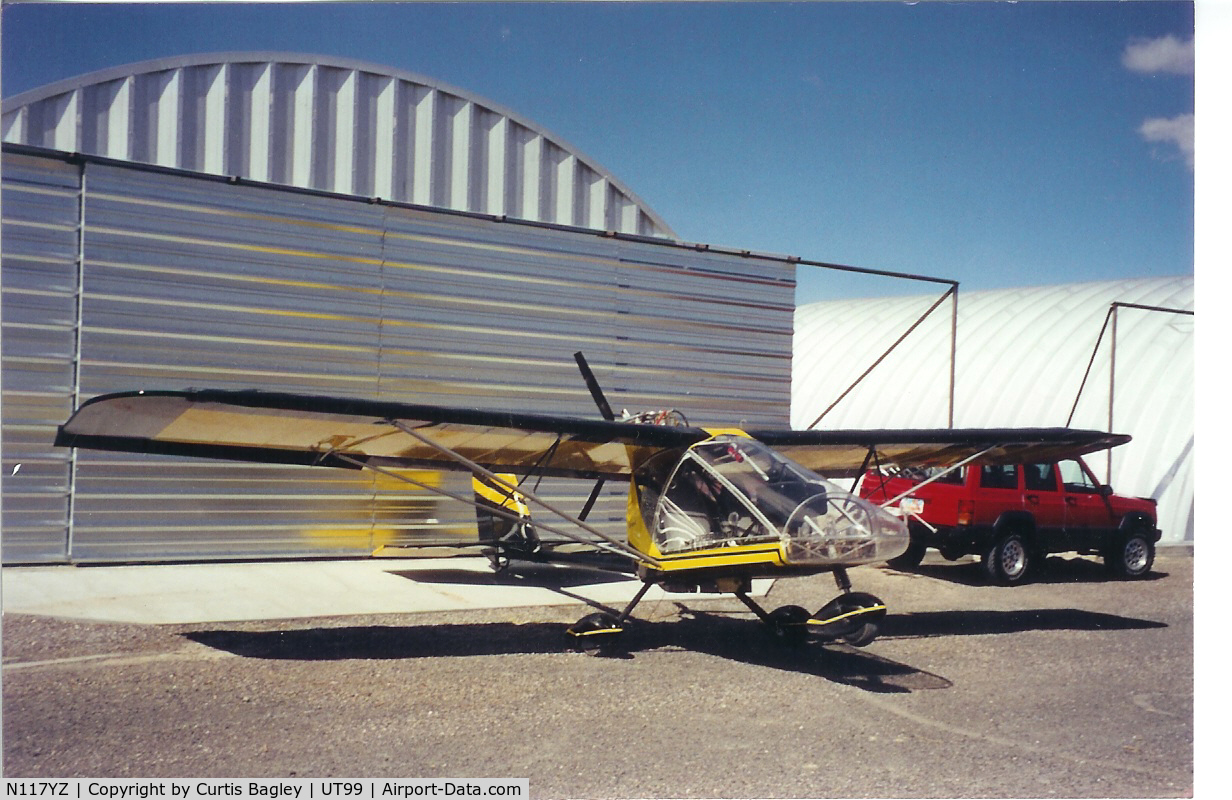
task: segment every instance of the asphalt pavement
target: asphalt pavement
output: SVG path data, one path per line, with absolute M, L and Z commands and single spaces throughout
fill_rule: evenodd
M 496 577 L 467 560 L 310 562 L 294 564 L 4 569 L 3 762 L 5 777 L 307 777 L 528 778 L 532 797 L 1179 797 L 1194 791 L 1193 555 L 1169 548 L 1145 581 L 1111 581 L 1096 560 L 1053 557 L 1035 583 L 1009 588 L 985 585 L 977 565 L 929 558 L 916 573 L 869 566 L 851 571 L 855 589 L 879 594 L 891 608 L 878 639 L 865 649 L 813 642 L 793 649 L 774 642 L 741 604 L 730 598 L 654 593 L 641 603 L 618 656 L 597 658 L 569 651 L 563 628 L 596 606 L 620 607 L 636 584 L 584 570 L 531 566 Z M 816 576 L 776 582 L 762 602 L 819 607 L 836 593 L 832 578 Z

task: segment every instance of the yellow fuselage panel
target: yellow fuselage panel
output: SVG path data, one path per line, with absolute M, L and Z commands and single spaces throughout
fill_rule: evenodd
M 530 511 L 522 495 L 517 492 L 493 485 L 486 480 L 479 477 L 472 477 L 472 487 L 476 495 L 498 507 L 515 511 L 523 516 L 530 516 Z M 497 477 L 513 488 L 518 485 L 518 479 L 516 475 L 508 473 L 496 473 Z
M 718 567 L 738 567 L 761 566 L 777 568 L 788 566 L 779 543 L 770 543 L 727 546 L 665 556 L 653 552 L 648 554 L 658 560 L 657 569 L 663 572 L 673 572 L 698 569 L 710 569 Z

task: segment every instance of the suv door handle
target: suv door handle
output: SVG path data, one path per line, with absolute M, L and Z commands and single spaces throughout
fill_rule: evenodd
M 1025 497 L 1026 500 L 1031 503 L 1038 504 L 1040 500 L 1039 495 L 1033 494 L 1026 494 Z
M 1077 504 L 1077 499 L 1073 497 L 1068 497 L 1068 495 L 1065 499 L 1065 503 L 1072 506 Z

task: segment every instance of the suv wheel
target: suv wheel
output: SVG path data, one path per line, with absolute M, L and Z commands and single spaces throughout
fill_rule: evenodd
M 993 581 L 1002 585 L 1011 585 L 1024 582 L 1032 565 L 1032 555 L 1026 536 L 1017 532 L 1011 532 L 997 536 L 994 544 L 985 555 L 983 561 L 986 572 Z
M 914 530 L 914 523 L 909 528 L 909 546 L 902 554 L 886 561 L 888 565 L 895 569 L 902 570 L 911 570 L 920 565 L 926 553 L 927 546 Z
M 1125 535 L 1118 538 L 1104 555 L 1105 564 L 1110 572 L 1120 577 L 1129 578 L 1141 578 L 1148 574 L 1152 568 L 1155 555 L 1155 548 L 1150 536 L 1140 530 L 1132 530 Z

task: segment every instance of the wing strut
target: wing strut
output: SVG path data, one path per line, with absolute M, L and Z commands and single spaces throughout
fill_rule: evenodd
M 578 516 L 578 519 L 585 520 L 588 516 L 599 496 L 604 486 L 605 482 L 604 478 L 599 478 L 595 484 L 588 498 Z
M 623 542 L 600 531 L 583 520 L 573 516 L 540 498 L 529 490 L 511 484 L 493 472 L 453 450 L 436 442 L 399 420 L 389 418 L 386 422 L 431 448 L 469 469 L 472 473 L 485 479 L 490 483 L 509 492 L 518 493 L 545 509 L 607 543 L 622 555 L 646 562 L 658 567 L 658 561 Z M 596 544 L 572 534 L 571 539 L 589 544 Z M 540 523 L 540 527 L 555 533 L 562 533 L 550 529 Z
M 998 448 L 1001 445 L 993 445 L 944 469 L 935 475 L 913 486 L 908 490 L 881 504 L 884 509 L 912 494 L 921 487 L 934 482 L 944 477 L 954 471 Z
M 870 445 L 859 470 L 853 479 L 850 491 L 854 493 L 856 490 L 861 478 L 867 471 L 870 463 L 874 458 L 876 454 L 876 444 Z

